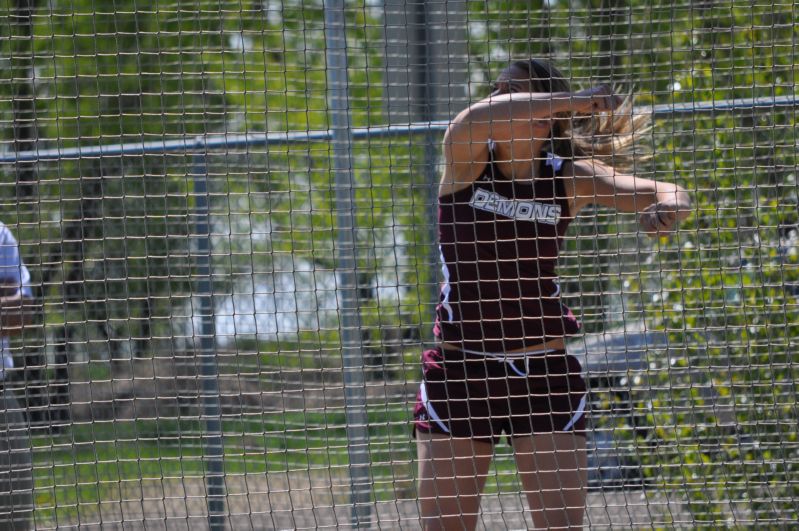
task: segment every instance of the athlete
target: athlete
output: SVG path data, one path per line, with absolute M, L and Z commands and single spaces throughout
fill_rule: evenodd
M 2 362 L 0 371 L 0 529 L 30 529 L 33 509 L 33 470 L 29 423 L 11 385 L 7 385 L 9 373 L 14 366 L 10 338 L 22 334 L 26 326 L 31 326 L 34 309 L 31 285 L 31 276 L 20 255 L 19 245 L 11 230 L 0 221 L 0 358 Z
M 414 429 L 417 442 L 422 523 L 425 529 L 475 529 L 481 497 L 495 445 L 505 436 L 513 448 L 518 471 L 536 529 L 576 529 L 582 527 L 587 476 L 585 430 L 586 387 L 578 360 L 566 354 L 564 338 L 579 333 L 580 323 L 562 302 L 556 269 L 560 245 L 569 224 L 585 205 L 596 204 L 638 214 L 639 225 L 650 235 L 668 234 L 690 213 L 691 201 L 685 189 L 673 184 L 639 178 L 624 172 L 631 167 L 635 136 L 648 130 L 648 117 L 632 113 L 632 97 L 620 98 L 606 85 L 574 93 L 564 75 L 545 61 L 517 61 L 501 73 L 490 95 L 458 114 L 444 133 L 445 168 L 439 186 L 439 231 L 443 279 L 435 329 L 438 346 L 423 353 L 423 378 L 416 401 Z

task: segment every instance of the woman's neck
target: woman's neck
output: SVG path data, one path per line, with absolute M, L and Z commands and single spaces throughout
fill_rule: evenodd
M 543 161 L 541 159 L 543 150 L 548 141 L 543 140 L 535 140 L 532 142 L 526 142 L 518 141 L 506 143 L 497 143 L 494 159 L 502 175 L 509 179 L 516 180 L 531 180 L 537 177 Z

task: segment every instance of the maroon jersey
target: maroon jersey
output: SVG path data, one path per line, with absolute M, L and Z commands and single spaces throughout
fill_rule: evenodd
M 576 333 L 581 325 L 561 300 L 556 267 L 562 239 L 571 220 L 562 180 L 558 178 L 563 160 L 547 153 L 539 177 L 531 181 L 509 180 L 500 173 L 492 157 L 482 174 L 471 186 L 439 199 L 439 232 L 443 277 L 435 330 L 438 339 L 471 350 L 486 352 L 502 352 L 537 346 L 548 340 Z

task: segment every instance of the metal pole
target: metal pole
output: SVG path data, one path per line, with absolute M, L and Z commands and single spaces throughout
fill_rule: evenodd
M 441 135 L 431 129 L 424 135 L 425 201 L 424 210 L 428 213 L 427 220 L 427 271 L 432 273 L 425 290 L 430 307 L 426 314 L 432 316 L 440 298 L 438 282 L 438 268 L 440 252 L 438 245 L 438 193 L 440 177 L 437 170 L 438 150 Z M 438 116 L 446 102 L 439 101 L 435 83 L 437 78 L 434 64 L 439 57 L 435 57 L 433 38 L 435 33 L 429 12 L 430 6 L 425 4 L 417 5 L 421 34 L 417 36 L 418 42 L 422 47 L 423 63 L 419 73 L 422 87 L 422 121 L 429 122 Z M 433 327 L 432 323 L 425 327 L 427 340 L 433 340 Z
M 337 294 L 340 319 L 349 462 L 352 511 L 351 515 L 353 527 L 364 528 L 370 526 L 371 483 L 363 360 L 357 292 L 354 202 L 354 185 L 352 155 L 352 132 L 349 108 L 346 41 L 343 0 L 326 0 L 324 4 L 329 117 L 331 125 L 334 181 L 337 218 L 336 272 L 338 284 Z
M 202 394 L 203 417 L 205 428 L 203 460 L 206 466 L 205 476 L 209 531 L 223 531 L 225 527 L 225 491 L 223 457 L 223 441 L 221 421 L 221 410 L 219 396 L 218 371 L 215 348 L 215 315 L 213 301 L 211 258 L 211 244 L 207 182 L 208 173 L 205 154 L 195 154 L 193 161 L 193 189 L 195 204 L 194 236 L 196 245 L 196 278 L 200 312 L 200 370 L 202 385 Z
M 438 244 L 438 193 L 440 177 L 439 169 L 436 164 L 438 160 L 438 147 L 441 135 L 434 132 L 428 132 L 424 137 L 425 144 L 424 153 L 425 182 L 424 207 L 428 213 L 427 220 L 427 250 L 425 254 L 428 263 L 424 264 L 430 274 L 428 283 L 424 288 L 426 295 L 425 299 L 430 305 L 426 314 L 432 316 L 440 298 L 438 279 L 438 272 L 440 268 L 440 252 Z M 427 339 L 432 341 L 432 322 L 429 326 L 425 327 Z
M 174 153 L 185 153 L 198 149 L 212 151 L 261 146 L 276 146 L 300 144 L 318 141 L 331 141 L 335 136 L 332 131 L 303 131 L 253 134 L 229 134 L 208 136 L 201 140 L 191 138 L 120 144 L 103 144 L 65 148 L 38 149 L 18 152 L 0 149 L 0 164 L 15 164 L 27 162 L 38 162 L 93 157 Z M 676 115 L 712 114 L 746 111 L 759 113 L 791 111 L 799 106 L 799 98 L 791 95 L 772 98 L 760 98 L 725 100 L 636 107 L 633 112 L 637 114 L 651 113 L 656 120 Z M 386 138 L 413 135 L 422 135 L 432 132 L 444 133 L 450 120 L 437 120 L 429 122 L 355 128 L 351 129 L 351 139 L 356 140 L 375 138 Z

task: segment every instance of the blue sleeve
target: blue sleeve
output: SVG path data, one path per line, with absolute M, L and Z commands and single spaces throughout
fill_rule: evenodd
M 30 285 L 30 274 L 28 269 L 22 262 L 17 241 L 9 229 L 4 225 L 0 224 L 0 284 L 7 284 L 21 286 L 21 292 L 23 296 L 32 297 L 32 291 Z

